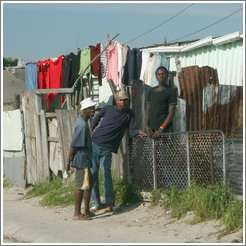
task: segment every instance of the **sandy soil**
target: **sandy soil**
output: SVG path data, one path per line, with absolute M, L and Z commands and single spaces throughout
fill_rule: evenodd
M 224 228 L 220 221 L 209 221 L 196 224 L 191 223 L 194 216 L 191 212 L 184 218 L 178 220 L 171 217 L 172 215 L 159 206 L 152 208 L 148 202 L 122 207 L 117 211 L 104 213 L 98 212 L 92 221 L 72 221 L 74 206 L 69 206 L 65 208 L 59 207 L 41 207 L 39 204 L 40 198 L 23 199 L 26 190 L 14 187 L 3 189 L 3 242 L 14 242 L 37 243 L 102 243 L 161 243 L 165 244 L 170 243 L 233 243 L 242 244 L 243 230 L 240 230 L 234 233 L 218 239 L 218 233 Z

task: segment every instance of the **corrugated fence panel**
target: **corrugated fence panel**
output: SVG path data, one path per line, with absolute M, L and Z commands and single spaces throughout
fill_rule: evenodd
M 204 125 L 203 120 L 204 122 L 203 115 L 203 88 L 209 83 L 218 83 L 216 73 L 213 68 L 206 67 L 200 68 L 197 66 L 193 66 L 191 67 L 187 67 L 182 69 L 181 73 L 179 75 L 179 80 L 181 92 L 179 97 L 187 101 L 186 108 L 187 131 L 195 131 L 202 130 Z M 206 126 L 206 121 L 205 124 Z
M 180 98 L 186 100 L 186 119 L 187 131 L 212 130 L 222 130 L 226 136 L 237 137 L 242 137 L 243 131 L 243 86 L 237 86 L 219 85 L 217 70 L 207 66 L 200 68 L 196 66 L 183 68 L 179 75 L 180 89 Z

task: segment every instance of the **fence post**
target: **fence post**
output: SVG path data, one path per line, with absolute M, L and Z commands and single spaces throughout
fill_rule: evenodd
M 210 168 L 211 182 L 212 186 L 214 186 L 214 177 L 213 162 L 213 152 L 212 147 L 210 147 L 209 152 L 209 156 Z
M 225 155 L 225 136 L 223 132 L 221 131 L 220 131 L 222 135 L 223 143 L 223 174 L 224 178 L 223 176 L 224 182 L 225 184 L 226 181 L 226 170 Z
M 191 184 L 190 175 L 190 163 L 189 148 L 189 133 L 187 132 L 186 136 L 187 136 L 186 140 L 187 148 L 187 165 L 188 179 L 188 186 L 192 185 Z
M 155 140 L 152 140 L 153 157 L 153 172 L 154 182 L 154 186 L 156 201 L 157 205 L 159 202 L 158 188 L 157 177 L 157 170 L 156 159 L 156 155 Z

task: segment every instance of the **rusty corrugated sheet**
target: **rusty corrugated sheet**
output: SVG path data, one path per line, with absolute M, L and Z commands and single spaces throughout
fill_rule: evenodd
M 218 77 L 217 70 L 208 66 L 202 67 L 192 66 L 183 68 L 179 76 L 180 90 L 180 98 L 185 99 L 187 103 L 186 114 L 187 131 L 212 130 L 222 130 L 226 136 L 237 137 L 242 137 L 243 131 L 243 87 L 239 86 L 228 86 L 226 85 L 220 86 Z
M 186 121 L 188 131 L 197 131 L 203 129 L 203 115 L 202 111 L 203 95 L 203 87 L 206 87 L 208 83 L 217 84 L 218 82 L 217 72 L 213 68 L 209 67 L 203 67 L 201 68 L 197 66 L 192 66 L 190 67 L 182 68 L 182 70 L 179 74 L 180 94 L 180 98 L 186 100 L 187 104 L 186 118 L 187 122 Z

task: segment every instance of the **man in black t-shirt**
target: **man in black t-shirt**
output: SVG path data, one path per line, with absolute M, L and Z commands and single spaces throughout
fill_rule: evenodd
M 153 87 L 149 92 L 147 96 L 147 105 L 145 123 L 146 133 L 151 137 L 158 138 L 161 133 L 169 132 L 173 132 L 172 122 L 174 115 L 177 102 L 177 94 L 175 88 L 169 88 L 166 83 L 168 75 L 168 70 L 162 66 L 156 69 L 156 78 L 159 83 L 159 86 Z

